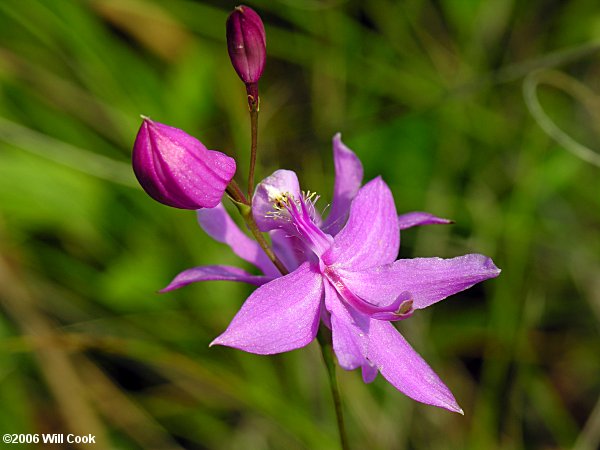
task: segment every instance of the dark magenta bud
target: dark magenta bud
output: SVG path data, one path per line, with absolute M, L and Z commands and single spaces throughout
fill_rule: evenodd
M 157 201 L 171 207 L 186 209 L 212 208 L 218 205 L 236 170 L 236 164 L 234 159 L 218 151 L 209 150 L 198 140 L 179 129 L 155 122 L 145 117 L 136 138 L 132 155 L 133 169 L 136 177 L 147 194 Z
M 247 86 L 256 84 L 263 73 L 266 59 L 266 39 L 264 27 L 262 21 L 257 13 L 247 6 L 241 5 L 235 8 L 228 18 L 226 24 L 226 31 L 228 51 L 233 66 L 238 75 Z

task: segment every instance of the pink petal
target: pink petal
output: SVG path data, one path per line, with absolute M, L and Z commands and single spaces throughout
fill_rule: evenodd
M 379 306 L 387 305 L 393 302 L 402 292 L 409 292 L 413 301 L 413 309 L 422 309 L 451 295 L 464 290 L 484 280 L 498 276 L 500 272 L 491 259 L 483 255 L 477 254 L 470 254 L 450 259 L 429 258 L 402 259 L 390 264 L 377 267 L 362 271 L 352 271 L 340 269 L 337 272 L 344 285 L 355 295 L 369 302 Z
M 417 401 L 447 409 L 454 412 L 463 413 L 450 391 L 422 358 L 389 322 L 371 320 L 369 335 L 369 348 L 368 359 L 374 363 L 384 377 L 395 387 L 406 395 Z
M 330 266 L 325 268 L 323 272 L 325 277 L 331 284 L 344 302 L 347 305 L 358 312 L 369 317 L 382 320 L 401 320 L 407 317 L 413 310 L 412 305 L 411 294 L 405 291 L 401 293 L 393 300 L 386 304 L 381 301 L 375 288 L 370 290 L 375 290 L 373 298 L 365 298 L 358 295 L 349 287 L 345 277 L 350 277 L 355 276 L 355 280 L 364 278 L 361 272 L 354 273 L 339 269 Z M 365 284 L 364 280 L 363 282 L 358 282 L 361 286 Z M 366 282 L 370 283 L 370 278 L 366 278 Z
M 291 196 L 296 199 L 302 198 L 302 194 L 300 190 L 298 179 L 294 171 L 287 170 L 277 170 L 271 175 L 260 182 L 256 187 L 252 202 L 252 212 L 259 229 L 264 232 L 275 229 L 284 228 L 291 225 L 290 222 L 280 218 L 273 217 L 275 202 L 283 196 L 281 195 Z
M 202 266 L 188 269 L 178 274 L 169 285 L 160 291 L 162 293 L 177 289 L 192 283 L 202 281 L 232 281 L 243 282 L 260 286 L 272 280 L 272 277 L 258 276 L 252 275 L 241 269 L 229 266 L 214 265 L 212 266 Z
M 223 345 L 258 354 L 271 354 L 280 353 L 306 346 L 315 338 L 319 324 L 321 299 L 323 292 L 322 275 L 307 262 L 290 274 L 276 279 L 258 288 L 245 302 L 230 324 L 226 331 L 214 340 L 211 345 Z
M 361 188 L 352 203 L 348 221 L 345 226 L 335 237 L 332 248 L 323 255 L 324 264 L 330 265 L 335 264 L 355 271 L 393 262 L 397 258 L 399 247 L 399 230 L 396 209 L 392 195 L 388 187 L 381 178 L 377 177 Z
M 331 314 L 331 323 L 333 346 L 339 365 L 346 370 L 353 370 L 367 363 L 365 359 L 368 343 L 367 337 L 369 326 L 369 319 L 363 316 L 349 308 L 340 300 L 336 291 L 328 282 L 324 282 L 325 294 L 325 305 L 327 309 Z
M 273 230 L 269 232 L 271 238 L 273 249 L 275 253 L 280 259 L 288 270 L 291 271 L 295 270 L 301 263 L 307 260 L 305 253 L 308 249 L 304 245 L 296 236 L 292 236 L 283 230 Z
M 398 222 L 400 230 L 401 230 L 416 226 L 436 224 L 449 224 L 454 223 L 450 220 L 446 219 L 437 217 L 429 213 L 423 212 L 410 212 L 398 216 Z
M 343 143 L 341 139 L 341 134 L 337 133 L 333 139 L 333 153 L 335 169 L 335 181 L 333 195 L 330 212 L 323 226 L 324 231 L 334 236 L 340 231 L 346 222 L 351 203 L 360 188 L 363 176 L 363 167 L 358 157 L 347 147 Z
M 376 379 L 378 372 L 377 366 L 371 365 L 368 360 L 367 363 L 362 366 L 362 376 L 363 380 L 365 383 L 369 383 L 373 382 Z
M 198 221 L 203 230 L 212 238 L 217 241 L 229 245 L 236 255 L 260 268 L 264 274 L 273 277 L 277 277 L 279 272 L 257 243 L 242 232 L 235 222 L 231 218 L 222 204 L 220 202 L 215 208 L 205 209 L 201 209 L 197 211 L 197 215 Z

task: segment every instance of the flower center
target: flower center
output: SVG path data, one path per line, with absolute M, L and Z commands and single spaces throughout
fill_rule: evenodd
M 413 306 L 413 301 L 409 292 L 402 292 L 391 304 L 382 306 L 373 303 L 357 295 L 348 288 L 344 283 L 342 277 L 330 266 L 326 266 L 324 270 L 324 275 L 330 282 L 344 301 L 358 311 L 374 319 L 388 321 L 396 321 L 405 319 L 411 316 L 414 311 Z
M 319 257 L 330 248 L 333 241 L 332 237 L 321 230 L 316 224 L 319 215 L 316 213 L 315 204 L 319 197 L 316 193 L 307 192 L 303 192 L 301 197 L 297 199 L 293 195 L 288 192 L 283 192 L 279 191 L 272 196 L 269 192 L 269 199 L 273 206 L 273 211 L 269 212 L 267 216 L 280 220 L 284 220 L 290 223 L 293 227 L 286 228 L 300 239 L 309 248 Z

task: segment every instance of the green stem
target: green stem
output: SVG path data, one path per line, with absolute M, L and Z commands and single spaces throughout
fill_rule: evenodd
M 251 134 L 251 142 L 250 163 L 248 181 L 248 196 L 251 198 L 253 194 L 254 186 L 254 176 L 256 160 L 257 149 L 258 129 L 258 106 L 259 102 L 258 99 L 255 101 L 250 103 L 250 112 Z
M 317 336 L 324 362 L 326 366 L 328 374 L 330 388 L 333 398 L 336 415 L 338 429 L 340 437 L 341 446 L 342 450 L 349 450 L 348 440 L 346 434 L 343 416 L 343 412 L 340 392 L 337 384 L 336 373 L 336 365 L 333 355 L 333 351 L 331 331 L 321 324 Z
M 236 203 L 240 203 L 247 206 L 250 206 L 250 202 L 244 195 L 236 181 L 232 179 L 226 189 L 226 191 L 231 199 Z

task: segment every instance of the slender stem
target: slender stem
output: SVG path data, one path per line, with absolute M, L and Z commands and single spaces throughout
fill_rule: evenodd
M 250 206 L 250 202 L 244 195 L 241 189 L 235 180 L 232 179 L 226 189 L 226 191 L 229 195 L 235 202 Z
M 336 375 L 336 365 L 333 356 L 333 351 L 331 331 L 321 324 L 317 336 L 324 362 L 326 366 L 328 374 L 330 388 L 333 398 L 336 415 L 338 429 L 340 437 L 341 446 L 342 450 L 349 450 L 348 440 L 346 434 L 343 416 L 343 412 L 340 392 L 337 384 Z
M 258 104 L 259 102 L 257 98 L 256 101 L 249 101 L 250 108 L 251 138 L 251 146 L 250 163 L 248 181 L 248 196 L 251 197 L 253 193 L 254 187 L 254 175 L 256 160 L 257 149 L 258 129 L 258 111 L 259 113 Z

